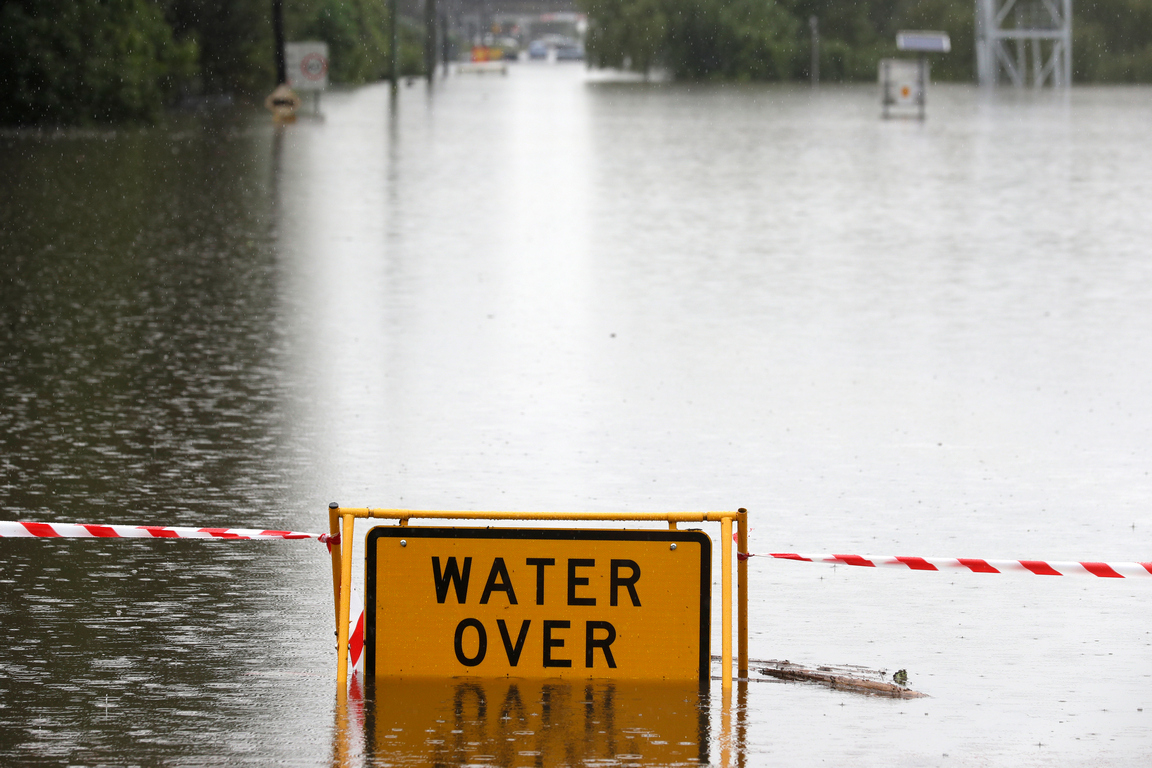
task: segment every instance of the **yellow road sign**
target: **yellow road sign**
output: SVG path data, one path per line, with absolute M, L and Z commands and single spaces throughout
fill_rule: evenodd
M 365 627 L 366 671 L 370 676 L 411 677 L 479 676 L 484 677 L 657 680 L 708 680 L 710 672 L 710 631 L 711 539 L 700 531 L 403 527 L 372 528 L 367 540 L 366 621 Z

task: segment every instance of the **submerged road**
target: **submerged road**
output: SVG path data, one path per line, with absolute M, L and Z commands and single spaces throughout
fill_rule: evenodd
M 256 110 L 176 115 L 161 128 L 0 133 L 0 360 L 0 519 L 63 522 L 325 531 L 327 504 L 454 509 L 651 511 L 749 508 L 753 552 L 881 552 L 928 557 L 1129 563 L 1152 560 L 1152 407 L 1152 318 L 1150 89 L 1132 88 L 985 94 L 966 86 L 932 86 L 927 121 L 882 121 L 875 87 L 680 86 L 604 81 L 577 67 L 524 65 L 499 78 L 452 77 L 432 93 L 404 88 L 394 111 L 382 86 L 326 94 L 323 116 L 277 130 Z M 364 724 L 336 705 L 329 560 L 318 543 L 1 539 L 0 762 L 27 765 L 373 765 L 472 760 L 520 766 L 572 754 L 592 764 L 884 765 L 1147 766 L 1152 758 L 1152 633 L 1147 579 L 1055 579 L 827 566 L 760 558 L 750 560 L 752 657 L 906 672 L 920 699 L 887 699 L 767 678 L 744 686 L 726 714 L 715 681 L 709 695 L 644 688 L 451 683 L 407 692 L 369 689 Z

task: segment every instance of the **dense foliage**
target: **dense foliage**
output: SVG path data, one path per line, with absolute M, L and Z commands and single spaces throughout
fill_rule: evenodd
M 895 32 L 901 29 L 930 29 L 948 32 L 952 41 L 952 53 L 932 58 L 933 79 L 975 80 L 975 0 L 578 0 L 591 19 L 586 47 L 593 65 L 648 71 L 658 65 L 677 78 L 778 80 L 808 78 L 811 65 L 811 33 L 808 20 L 815 16 L 819 27 L 819 65 L 821 80 L 875 80 L 879 58 L 896 55 Z M 1152 82 L 1152 0 L 1073 0 L 1073 69 L 1076 82 Z
M 1152 0 L 1074 0 L 1073 59 L 1074 78 L 1083 82 L 1152 82 Z
M 154 117 L 178 88 L 194 74 L 197 52 L 195 40 L 177 41 L 160 8 L 147 0 L 7 0 L 0 9 L 0 123 L 13 123 L 101 121 Z
M 220 94 L 260 97 L 275 85 L 271 0 L 0 0 L 0 124 L 73 123 L 155 119 L 166 105 L 189 95 Z M 321 40 L 329 43 L 331 58 L 330 78 L 336 83 L 360 83 L 387 77 L 391 66 L 388 0 L 283 0 L 286 35 L 289 40 Z M 400 23 L 401 74 L 418 74 L 422 67 L 422 31 L 411 24 Z
M 275 83 L 270 0 L 0 0 L 0 124 L 67 123 L 155 118 L 166 105 L 184 96 L 206 94 L 264 95 Z M 895 55 L 894 38 L 897 29 L 937 29 L 950 33 L 953 51 L 933 59 L 934 79 L 974 80 L 974 0 L 578 0 L 591 19 L 586 47 L 592 64 L 645 71 L 661 66 L 680 79 L 779 80 L 808 78 L 811 58 L 810 16 L 819 19 L 819 73 L 824 80 L 872 80 L 880 57 Z M 358 84 L 388 76 L 391 59 L 387 0 L 283 0 L 287 39 L 319 39 L 330 44 L 332 81 Z M 1152 82 L 1152 0 L 1074 0 L 1073 70 L 1076 82 Z M 401 20 L 400 71 L 406 76 L 422 70 L 422 29 Z

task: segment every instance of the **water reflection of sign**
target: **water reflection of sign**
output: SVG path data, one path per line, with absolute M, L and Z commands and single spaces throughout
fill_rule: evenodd
M 374 762 L 393 765 L 585 765 L 626 763 L 630 765 L 709 765 L 707 700 L 695 683 L 489 679 L 478 678 L 437 681 L 379 678 L 374 687 L 374 710 L 368 730 L 368 753 Z
M 367 673 L 371 676 L 436 677 L 466 675 L 493 677 L 658 680 L 708 680 L 710 668 L 710 631 L 711 540 L 699 531 L 377 527 L 368 534 L 365 639 Z
M 285 43 L 285 60 L 288 85 L 295 90 L 326 90 L 329 65 L 328 46 L 325 42 L 309 41 L 307 42 Z

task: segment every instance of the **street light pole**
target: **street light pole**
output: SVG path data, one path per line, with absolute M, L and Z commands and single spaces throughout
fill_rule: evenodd
M 272 0 L 272 10 L 275 52 L 274 52 L 277 77 L 277 85 L 287 83 L 285 53 L 285 45 L 283 19 L 283 0 Z
M 397 93 L 400 61 L 399 48 L 399 33 L 398 20 L 399 10 L 397 0 L 389 0 L 390 48 L 391 63 L 390 70 L 390 86 L 393 94 Z
M 819 36 L 818 19 L 815 15 L 811 15 L 808 20 L 811 32 L 811 64 L 810 71 L 811 85 L 816 86 L 819 82 Z
M 441 13 L 441 37 L 440 41 L 442 50 L 443 76 L 447 77 L 449 73 L 450 57 L 449 25 L 448 12 Z
M 425 0 L 425 63 L 426 75 L 429 86 L 433 84 L 438 61 L 436 41 L 437 41 L 437 20 L 436 0 Z

